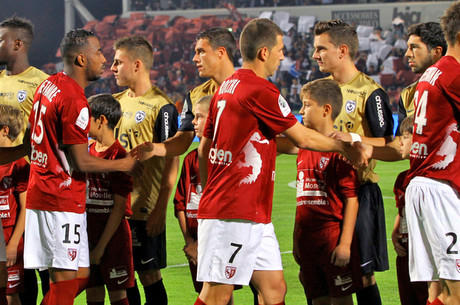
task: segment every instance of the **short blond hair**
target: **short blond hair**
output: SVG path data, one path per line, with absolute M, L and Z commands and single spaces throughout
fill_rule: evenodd
M 0 127 L 2 128 L 6 126 L 9 130 L 8 138 L 13 142 L 16 139 L 23 129 L 24 124 L 22 115 L 19 109 L 9 105 L 0 104 Z

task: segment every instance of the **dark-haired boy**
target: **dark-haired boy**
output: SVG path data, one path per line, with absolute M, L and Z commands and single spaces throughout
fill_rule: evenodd
M 108 291 L 111 304 L 123 305 L 128 303 L 126 288 L 134 286 L 134 269 L 132 259 L 132 245 L 131 234 L 128 222 L 124 217 L 132 214 L 130 204 L 130 193 L 132 189 L 132 179 L 126 174 L 122 172 L 114 172 L 98 174 L 87 173 L 87 194 L 86 205 L 89 249 L 90 253 L 90 278 L 87 290 L 87 303 L 91 305 L 100 305 L 104 304 L 105 285 Z M 126 157 L 126 152 L 114 135 L 114 129 L 121 116 L 121 108 L 119 102 L 109 94 L 99 94 L 89 98 L 88 102 L 91 110 L 91 121 L 89 136 L 96 140 L 89 147 L 89 153 L 94 156 L 106 159 L 117 159 Z

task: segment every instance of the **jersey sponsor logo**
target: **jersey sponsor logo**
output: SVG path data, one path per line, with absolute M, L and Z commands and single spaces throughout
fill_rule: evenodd
M 337 286 L 349 285 L 351 286 L 353 283 L 351 275 L 348 271 L 347 273 L 341 274 L 334 277 L 334 285 Z M 346 287 L 343 291 L 348 289 L 349 287 Z
M 135 122 L 138 123 L 142 122 L 144 119 L 146 115 L 147 114 L 143 111 L 138 111 L 135 115 Z
M 436 81 L 442 73 L 437 67 L 429 67 L 422 76 L 419 81 L 419 83 L 423 82 L 427 82 L 431 84 L 430 85 L 434 86 Z
M 9 200 L 9 195 L 4 195 L 0 196 L 0 211 L 8 211 L 0 213 L 0 218 L 9 218 L 10 216 L 9 209 L 10 211 Z
M 130 150 L 134 148 L 132 143 L 133 143 L 132 135 L 136 139 L 137 138 L 141 137 L 141 132 L 136 130 L 136 131 L 131 130 L 133 129 L 128 129 L 128 131 L 120 134 L 120 129 L 116 127 L 115 132 L 115 137 L 118 138 L 118 139 L 120 143 L 125 149 L 129 149 Z
M 75 124 L 83 130 L 85 130 L 89 123 L 89 111 L 87 107 L 83 107 L 85 108 L 82 108 L 76 121 Z
M 35 149 L 35 145 L 33 144 L 31 144 L 31 163 L 41 167 L 45 167 L 47 164 L 48 159 L 48 155 L 45 153 L 43 153 Z
M 321 157 L 319 164 L 320 169 L 324 169 L 327 165 L 329 161 L 329 158 L 323 157 Z
M 12 187 L 13 178 L 11 177 L 4 177 L 2 180 L 2 184 L 4 189 L 8 189 Z
M 278 98 L 278 103 L 280 110 L 284 117 L 286 117 L 290 112 L 291 114 L 291 110 L 289 106 L 289 105 L 282 95 L 280 94 Z
M 21 103 L 25 101 L 27 97 L 27 91 L 23 90 L 19 90 L 17 94 L 17 99 L 19 103 Z
M 117 267 L 119 268 L 114 268 L 110 270 L 109 274 L 109 278 L 112 279 L 124 277 L 126 277 L 128 276 L 128 273 L 125 267 Z M 124 279 L 126 280 L 128 278 Z M 119 284 L 121 284 L 120 282 Z
M 77 255 L 77 249 L 72 248 L 68 248 L 68 258 L 70 261 L 74 261 Z
M 226 151 L 222 149 L 212 148 L 211 147 L 209 154 L 209 159 L 212 164 L 229 165 L 232 163 L 232 154 L 230 151 Z
M 0 97 L 2 98 L 9 99 L 13 99 L 14 95 L 14 92 L 0 92 Z
M 249 184 L 254 183 L 257 179 L 261 171 L 262 165 L 262 161 L 261 157 L 254 144 L 258 143 L 263 144 L 269 145 L 269 141 L 266 139 L 262 139 L 261 135 L 257 132 L 254 133 L 249 140 L 245 146 L 242 151 L 245 157 L 245 161 L 244 163 L 240 160 L 238 161 L 237 166 L 239 168 L 252 168 L 252 173 L 249 174 L 244 178 L 240 181 L 239 185 L 244 184 Z
M 13 271 L 8 271 L 8 281 L 19 281 L 20 279 L 20 275 L 19 270 L 11 270 Z M 16 285 L 12 287 L 18 286 Z
M 417 142 L 413 142 L 411 148 L 411 157 L 420 159 L 421 158 L 426 158 L 428 155 L 428 149 L 426 144 Z
M 382 127 L 385 125 L 385 121 L 383 111 L 383 107 L 381 97 L 377 95 L 375 98 L 377 109 L 378 118 L 379 122 L 379 126 Z
M 164 112 L 164 117 L 163 115 L 164 122 L 165 138 L 166 139 L 170 138 L 169 137 L 169 114 L 168 112 Z
M 352 100 L 348 100 L 345 105 L 345 109 L 347 114 L 349 114 L 353 112 L 356 108 L 356 101 Z
M 233 277 L 235 275 L 236 271 L 236 267 L 230 266 L 226 266 L 225 271 L 225 275 L 227 279 L 229 279 Z

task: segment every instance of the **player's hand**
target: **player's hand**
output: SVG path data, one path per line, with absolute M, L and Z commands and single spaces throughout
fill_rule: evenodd
M 165 230 L 166 214 L 166 210 L 155 208 L 150 214 L 146 224 L 146 227 L 147 235 L 151 237 L 155 236 L 159 234 Z
M 183 250 L 188 260 L 195 265 L 197 265 L 197 241 L 192 241 L 194 242 L 189 243 L 184 246 Z
M 352 142 L 352 138 L 350 134 L 338 131 L 333 131 L 327 136 L 334 139 L 343 141 L 344 142 L 350 143 Z
M 401 240 L 403 236 L 397 231 L 399 230 L 393 230 L 392 235 L 391 235 L 394 248 L 398 256 L 403 257 L 407 255 L 407 251 L 403 245 L 402 246 Z
M 341 245 L 339 244 L 334 250 L 332 253 L 331 258 L 331 264 L 340 267 L 346 266 L 349 263 L 350 259 L 350 247 L 348 246 Z
M 125 169 L 124 171 L 133 177 L 138 179 L 142 177 L 144 173 L 145 166 L 140 162 L 128 154 L 125 158 L 121 159 L 125 162 Z
M 140 161 L 144 161 L 154 156 L 154 144 L 151 142 L 145 142 L 141 144 L 140 144 L 130 151 L 130 155 L 134 158 Z
M 101 263 L 101 259 L 105 251 L 105 249 L 102 249 L 96 246 L 91 252 L 90 250 L 90 263 L 93 265 L 98 265 Z
M 8 267 L 12 266 L 16 263 L 17 257 L 17 245 L 8 244 L 6 247 L 7 268 Z
M 374 146 L 364 144 L 360 142 L 356 142 L 352 144 L 345 144 L 345 151 L 344 155 L 346 159 L 350 161 L 352 164 L 358 168 L 364 167 L 368 166 L 369 159 L 372 157 L 373 147 Z

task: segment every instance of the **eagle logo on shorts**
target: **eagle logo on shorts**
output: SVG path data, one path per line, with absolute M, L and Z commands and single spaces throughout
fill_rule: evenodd
M 68 251 L 68 257 L 70 261 L 74 261 L 77 255 L 77 249 L 75 249 L 69 248 Z
M 226 278 L 228 279 L 232 278 L 235 274 L 236 270 L 236 267 L 228 266 L 226 266 L 225 273 Z
M 457 272 L 459 272 L 460 274 L 460 259 L 456 259 L 456 268 Z

